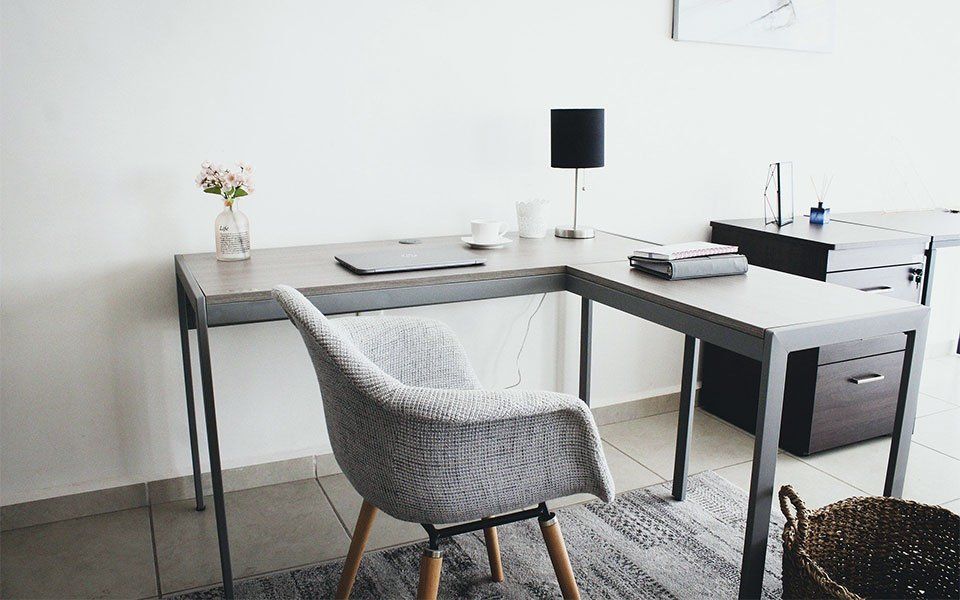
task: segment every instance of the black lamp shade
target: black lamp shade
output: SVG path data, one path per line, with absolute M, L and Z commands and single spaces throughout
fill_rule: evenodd
M 551 166 L 557 168 L 588 168 L 604 166 L 604 109 L 599 108 L 591 109 L 551 109 Z

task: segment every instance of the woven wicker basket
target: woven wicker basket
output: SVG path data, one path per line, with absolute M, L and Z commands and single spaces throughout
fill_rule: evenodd
M 960 516 L 940 507 L 887 497 L 859 497 L 843 500 L 810 512 L 790 486 L 783 486 L 779 491 L 780 506 L 787 520 L 783 535 L 783 597 L 793 599 L 832 598 L 848 600 L 862 600 L 866 598 L 960 598 Z

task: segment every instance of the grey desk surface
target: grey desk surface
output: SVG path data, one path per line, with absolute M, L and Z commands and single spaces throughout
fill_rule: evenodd
M 852 319 L 863 316 L 902 310 L 915 310 L 918 305 L 884 296 L 864 293 L 858 290 L 759 267 L 751 267 L 746 275 L 676 281 L 667 281 L 631 268 L 625 261 L 569 266 L 567 273 L 717 323 L 756 337 L 763 337 L 765 330 L 795 325 Z
M 574 275 L 737 330 L 755 337 L 763 337 L 765 330 L 776 327 L 844 319 L 914 307 L 910 303 L 754 266 L 747 275 L 684 281 L 666 281 L 630 268 L 625 257 L 643 242 L 602 232 L 594 240 L 566 240 L 551 236 L 538 240 L 517 239 L 510 245 L 498 250 L 477 250 L 489 259 L 483 266 L 358 276 L 336 263 L 333 256 L 342 252 L 385 248 L 396 244 L 395 240 L 255 250 L 248 262 L 218 262 L 213 254 L 179 255 L 187 276 L 195 278 L 208 304 L 231 302 L 251 302 L 270 298 L 270 289 L 279 282 L 291 285 L 310 295 L 350 292 L 464 282 L 475 282 L 545 274 Z M 424 239 L 424 244 L 462 244 L 457 236 Z
M 748 219 L 713 221 L 710 225 L 735 227 L 773 234 L 793 239 L 800 243 L 814 244 L 838 250 L 880 245 L 915 244 L 921 236 L 901 231 L 890 230 L 851 222 L 839 222 L 839 216 L 826 225 L 811 225 L 807 217 L 799 217 L 792 223 L 781 227 L 771 224 L 765 224 L 763 219 Z
M 837 214 L 832 216 L 831 224 L 838 222 L 863 225 L 891 231 L 912 233 L 929 237 L 933 242 L 948 245 L 960 244 L 960 213 L 955 213 L 941 209 L 930 209 L 928 210 L 881 212 L 868 212 Z
M 338 264 L 333 257 L 337 254 L 394 247 L 403 248 L 394 240 L 264 249 L 253 249 L 250 261 L 218 262 L 213 253 L 178 255 L 178 259 L 196 281 L 209 304 L 252 301 L 269 299 L 272 286 L 279 284 L 291 285 L 306 294 L 373 290 L 399 287 L 496 279 L 534 275 L 564 273 L 567 265 L 618 260 L 626 264 L 626 258 L 634 249 L 648 243 L 599 231 L 595 239 L 575 240 L 557 238 L 551 235 L 541 239 L 518 239 L 515 233 L 507 234 L 515 241 L 500 249 L 476 250 L 471 251 L 488 259 L 485 265 L 468 267 L 368 275 L 357 275 Z M 423 239 L 423 245 L 441 245 L 464 247 L 459 235 Z

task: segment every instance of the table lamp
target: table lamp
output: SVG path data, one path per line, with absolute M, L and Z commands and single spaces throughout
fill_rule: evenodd
M 594 228 L 578 225 L 578 194 L 580 186 L 579 169 L 604 166 L 604 109 L 599 108 L 591 109 L 551 109 L 551 166 L 555 168 L 573 168 L 575 173 L 574 213 L 572 226 L 558 226 L 555 230 L 555 237 L 577 239 L 594 238 Z

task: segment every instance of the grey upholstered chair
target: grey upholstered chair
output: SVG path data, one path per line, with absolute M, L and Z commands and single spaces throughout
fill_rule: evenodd
M 336 597 L 348 598 L 377 509 L 401 520 L 423 524 L 430 542 L 421 560 L 418 598 L 436 598 L 442 562 L 439 540 L 453 535 L 483 529 L 493 578 L 502 582 L 496 526 L 537 516 L 564 597 L 579 597 L 556 516 L 548 511 L 546 501 L 583 491 L 610 502 L 615 492 L 596 427 L 588 408 L 577 397 L 551 392 L 483 391 L 455 335 L 441 322 L 411 317 L 348 317 L 329 322 L 297 289 L 278 285 L 273 294 L 301 333 L 317 371 L 331 445 L 341 469 L 364 499 Z

